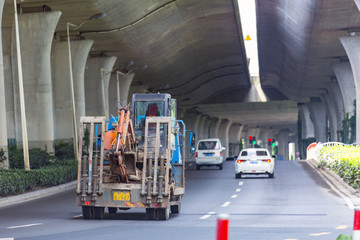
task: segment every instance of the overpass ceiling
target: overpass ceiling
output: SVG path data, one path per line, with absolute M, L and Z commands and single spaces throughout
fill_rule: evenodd
M 278 127 L 280 128 L 286 125 L 296 125 L 298 120 L 298 108 L 296 103 L 292 101 L 273 101 L 269 102 L 261 102 L 239 103 L 200 105 L 195 109 L 206 114 L 211 117 L 215 118 L 219 118 L 230 119 L 235 123 L 241 123 L 242 125 L 253 126 L 267 126 Z
M 199 104 L 237 102 L 242 102 L 250 86 L 250 82 L 237 4 L 237 0 L 209 0 L 203 1 L 193 0 L 69 0 L 24 0 L 20 4 L 23 9 L 44 4 L 50 7 L 52 11 L 61 11 L 62 15 L 57 27 L 56 31 L 61 40 L 66 40 L 66 21 L 77 25 L 95 14 L 106 13 L 105 18 L 86 22 L 76 33 L 81 38 L 95 40 L 90 56 L 116 56 L 119 70 L 132 60 L 136 63 L 132 67 L 148 65 L 147 69 L 137 71 L 132 85 L 149 92 L 169 92 L 177 99 L 180 106 L 193 106 Z M 3 27 L 11 27 L 13 19 L 13 0 L 5 0 Z
M 265 93 L 272 99 L 290 99 L 296 101 L 301 101 L 305 98 L 318 96 L 326 90 L 331 77 L 335 75 L 332 70 L 332 64 L 339 61 L 343 57 L 347 55 L 339 39 L 342 36 L 348 36 L 348 28 L 358 28 L 360 25 L 360 13 L 353 0 L 257 0 L 257 19 L 259 54 L 260 74 L 261 80 Z

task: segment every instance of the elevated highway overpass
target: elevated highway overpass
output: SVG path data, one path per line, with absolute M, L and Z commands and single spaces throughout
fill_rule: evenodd
M 41 147 L 53 151 L 54 141 L 73 139 L 71 88 L 67 31 L 68 27 L 71 50 L 71 64 L 74 84 L 76 119 L 83 115 L 116 115 L 118 103 L 127 104 L 133 92 L 168 92 L 178 100 L 179 118 L 184 119 L 189 129 L 195 130 L 201 138 L 220 137 L 227 147 L 227 155 L 236 153 L 242 140 L 255 135 L 265 147 L 267 138 L 277 138 L 280 154 L 288 156 L 288 142 L 297 142 L 297 138 L 305 139 L 314 138 L 318 141 L 339 140 L 345 114 L 354 115 L 357 108 L 353 103 L 359 96 L 360 77 L 358 73 L 360 17 L 357 0 L 256 0 L 260 74 L 260 81 L 269 102 L 246 102 L 251 86 L 248 63 L 237 0 L 158 0 L 154 1 L 96 0 L 22 0 L 17 0 L 27 126 L 30 147 Z M 14 13 L 12 0 L 0 0 L 2 19 L 2 49 L 0 57 L 0 146 L 6 153 L 9 139 L 22 143 L 16 49 L 14 34 Z M 360 134 L 358 130 L 355 141 L 360 141 Z M 298 128 L 298 115 L 301 120 L 301 128 Z

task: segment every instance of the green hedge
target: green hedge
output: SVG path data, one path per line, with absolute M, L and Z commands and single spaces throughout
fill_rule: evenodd
M 327 147 L 323 147 L 320 151 L 320 162 L 319 167 L 324 167 L 324 166 L 328 167 L 338 175 L 348 184 L 356 189 L 360 189 L 360 146 L 329 146 Z
M 27 190 L 31 190 L 37 187 L 47 187 L 54 186 L 72 181 L 76 179 L 77 175 L 77 162 L 73 160 L 71 161 L 55 161 L 53 165 L 44 167 L 40 169 L 35 169 L 27 172 L 21 169 L 0 170 L 0 196 L 5 196 L 17 194 L 25 192 Z

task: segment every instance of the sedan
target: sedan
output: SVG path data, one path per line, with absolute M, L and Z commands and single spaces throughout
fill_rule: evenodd
M 242 175 L 247 174 L 268 174 L 269 178 L 274 178 L 274 172 L 275 160 L 270 154 L 268 150 L 264 148 L 249 148 L 247 149 L 243 149 L 240 153 L 235 161 L 235 178 L 241 178 Z

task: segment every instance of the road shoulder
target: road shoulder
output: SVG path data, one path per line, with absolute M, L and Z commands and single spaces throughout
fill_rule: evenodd
M 302 160 L 300 161 L 304 161 L 317 172 L 320 176 L 329 186 L 329 187 L 341 197 L 342 197 L 348 206 L 352 209 L 359 207 L 360 207 L 360 195 L 359 191 L 355 189 L 350 186 L 345 182 L 337 175 L 326 167 L 322 168 L 318 168 L 318 165 L 316 161 L 312 159 L 308 160 Z

